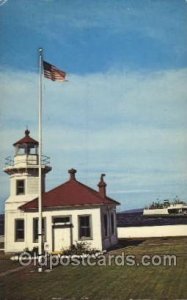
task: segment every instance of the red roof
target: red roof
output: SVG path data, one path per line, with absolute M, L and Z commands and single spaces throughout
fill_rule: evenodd
M 102 197 L 98 192 L 91 188 L 81 183 L 75 179 L 70 178 L 70 180 L 59 186 L 43 194 L 42 200 L 43 202 L 42 206 L 44 210 L 50 208 L 57 208 L 73 206 L 96 205 L 119 205 L 120 203 L 108 197 Z M 21 210 L 28 211 L 38 210 L 38 199 L 35 199 L 19 207 Z
M 38 141 L 34 140 L 33 138 L 29 136 L 30 132 L 31 131 L 27 130 L 25 132 L 25 137 L 24 137 L 13 144 L 13 146 L 15 146 L 19 144 L 30 144 L 37 145 L 39 144 Z

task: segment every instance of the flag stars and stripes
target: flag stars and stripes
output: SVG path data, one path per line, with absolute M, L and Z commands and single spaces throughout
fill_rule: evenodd
M 43 61 L 43 67 L 44 73 L 44 77 L 49 79 L 53 81 L 66 81 L 66 76 L 67 76 L 66 72 L 63 71 L 59 69 L 53 65 L 45 61 Z

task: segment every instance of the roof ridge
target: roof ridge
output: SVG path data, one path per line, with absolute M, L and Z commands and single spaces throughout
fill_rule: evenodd
M 57 186 L 48 191 L 44 192 L 44 194 L 46 194 L 53 191 L 62 186 L 68 183 L 69 183 L 70 180 L 67 180 L 67 181 L 61 184 L 60 184 Z
M 109 199 L 111 201 L 117 202 L 118 204 L 118 202 L 107 196 L 106 197 L 102 197 L 99 193 L 99 191 L 97 191 L 94 189 L 84 184 L 79 181 L 76 180 L 77 182 L 83 186 L 88 189 L 92 192 L 94 193 L 94 195 L 103 200 L 103 199 L 106 200 L 104 199 Z
M 71 180 L 71 179 L 67 181 L 48 191 L 43 193 L 43 198 L 42 196 L 43 203 L 43 207 L 53 207 L 57 206 L 58 201 L 59 202 L 59 206 L 64 206 L 69 204 L 70 206 L 77 205 L 94 205 L 92 204 L 99 205 L 107 205 L 113 204 L 117 205 L 120 203 L 108 197 L 107 196 L 103 197 L 99 194 L 99 192 L 77 180 Z M 28 206 L 35 208 L 37 207 L 37 201 L 38 197 L 37 197 L 22 205 L 19 207 L 22 209 L 26 209 L 30 207 Z M 77 192 L 73 194 L 73 199 L 72 196 L 72 191 L 76 191 L 77 188 Z M 67 195 L 70 193 L 70 197 Z M 86 194 L 87 191 L 87 196 Z

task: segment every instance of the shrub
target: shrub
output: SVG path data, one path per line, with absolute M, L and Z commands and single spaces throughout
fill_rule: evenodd
M 29 248 L 25 248 L 23 252 L 29 253 L 31 256 L 34 256 L 34 254 L 38 255 L 38 247 L 33 247 L 32 251 L 31 249 L 30 251 Z
M 99 252 L 99 251 L 95 249 L 91 249 L 89 244 L 86 242 L 77 242 L 71 246 L 70 247 L 69 249 L 63 251 L 63 254 L 66 255 L 75 255 L 90 254 L 94 254 Z

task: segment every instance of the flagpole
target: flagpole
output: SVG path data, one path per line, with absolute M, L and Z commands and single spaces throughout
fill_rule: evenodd
M 39 168 L 38 187 L 39 194 L 38 197 L 38 212 L 39 216 L 38 221 L 38 243 L 39 241 L 38 256 L 39 256 L 38 261 L 40 264 L 41 260 L 41 256 L 43 251 L 43 246 L 42 227 L 42 98 L 43 94 L 42 96 L 43 72 L 43 49 L 39 47 L 39 98 L 38 117 L 38 125 L 39 145 L 39 151 L 38 162 Z M 38 272 L 42 272 L 42 268 L 39 264 L 38 267 Z

